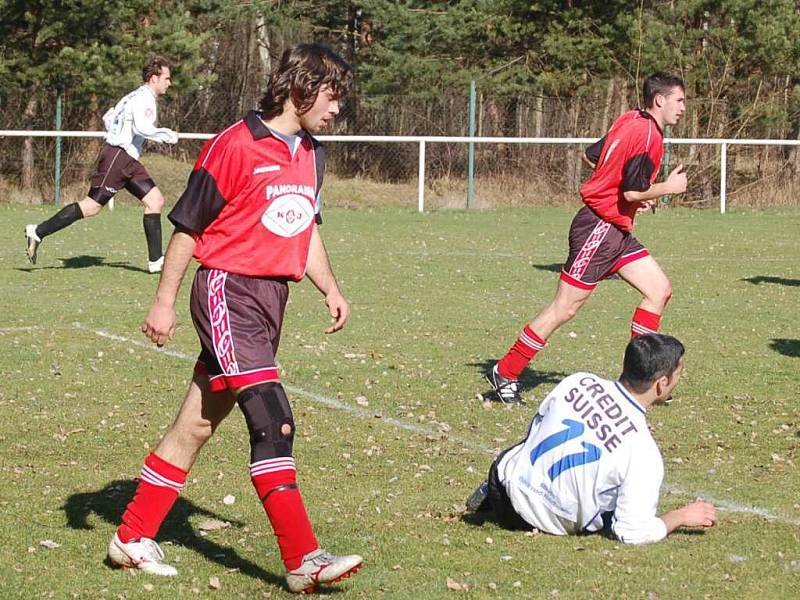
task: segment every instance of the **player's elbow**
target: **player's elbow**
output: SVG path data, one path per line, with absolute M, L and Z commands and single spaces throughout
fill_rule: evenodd
M 643 192 L 635 191 L 633 190 L 623 191 L 623 196 L 626 201 L 631 202 L 641 202 L 643 199 Z

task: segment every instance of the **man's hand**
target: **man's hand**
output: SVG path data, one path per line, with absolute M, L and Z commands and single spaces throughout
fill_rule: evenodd
M 685 192 L 687 188 L 687 175 L 682 164 L 680 164 L 670 172 L 665 183 L 667 189 L 665 193 L 670 194 L 676 194 Z
M 702 501 L 697 501 L 683 507 L 680 511 L 682 515 L 682 526 L 687 527 L 711 527 L 715 525 L 717 521 L 715 508 L 712 504 Z
M 334 321 L 332 325 L 325 330 L 325 334 L 331 334 L 343 328 L 348 318 L 350 309 L 348 303 L 337 289 L 325 296 L 325 302 L 328 308 L 329 313 Z
M 637 209 L 637 213 L 641 214 L 649 210 L 654 214 L 655 214 L 658 202 L 658 199 L 652 199 L 650 200 L 642 201 L 640 205 Z
M 141 327 L 142 332 L 153 342 L 159 347 L 163 346 L 166 342 L 174 337 L 176 326 L 176 313 L 174 307 L 156 302 L 152 306 Z

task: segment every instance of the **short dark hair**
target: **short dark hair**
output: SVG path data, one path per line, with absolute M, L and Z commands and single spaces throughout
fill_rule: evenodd
M 685 91 L 685 86 L 684 82 L 680 77 L 662 72 L 658 72 L 651 75 L 645 79 L 643 86 L 643 97 L 645 109 L 653 107 L 655 96 L 659 94 L 666 96 L 676 87 L 678 87 Z
M 685 349 L 682 343 L 672 336 L 661 334 L 647 334 L 632 338 L 625 350 L 623 370 L 619 380 L 636 393 L 642 393 L 648 390 L 656 380 L 664 376 L 671 377 L 677 368 L 681 358 L 685 354 Z
M 151 77 L 161 75 L 162 69 L 172 67 L 166 58 L 159 56 L 151 56 L 145 63 L 142 69 L 142 78 L 144 83 L 148 83 Z
M 267 120 L 282 114 L 285 102 L 290 98 L 301 115 L 312 107 L 322 86 L 327 85 L 336 97 L 340 97 L 346 94 L 352 84 L 352 70 L 349 64 L 345 61 L 328 46 L 315 43 L 295 45 L 284 52 L 277 66 L 269 78 L 267 90 L 260 103 L 263 118 Z

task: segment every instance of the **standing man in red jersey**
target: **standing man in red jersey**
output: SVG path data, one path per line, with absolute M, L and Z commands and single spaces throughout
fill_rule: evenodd
M 661 196 L 684 193 L 688 180 L 681 164 L 661 183 L 654 183 L 659 173 L 663 152 L 663 126 L 677 124 L 685 109 L 685 85 L 679 77 L 657 72 L 646 79 L 643 86 L 644 108 L 627 112 L 617 119 L 605 136 L 586 150 L 584 160 L 595 170 L 580 189 L 584 204 L 572 221 L 569 236 L 569 254 L 562 271 L 554 300 L 524 327 L 519 337 L 506 354 L 486 373 L 501 402 L 512 404 L 523 403 L 519 390 L 519 376 L 527 365 L 546 344 L 551 334 L 577 314 L 599 282 L 615 273 L 642 294 L 642 300 L 632 316 L 631 336 L 658 332 L 661 314 L 671 296 L 671 285 L 666 275 L 648 251 L 632 234 L 634 218 L 638 211 L 654 207 Z
M 348 318 L 349 306 L 340 291 L 319 232 L 321 198 L 319 194 L 324 165 L 323 150 L 311 134 L 323 129 L 339 113 L 339 100 L 352 84 L 352 68 L 326 45 L 302 44 L 286 50 L 272 75 L 259 112 L 253 111 L 208 142 L 200 152 L 186 189 L 168 217 L 175 226 L 154 302 L 141 328 L 159 347 L 174 336 L 176 324 L 175 302 L 181 282 L 192 256 L 200 263 L 191 290 L 190 309 L 201 347 L 192 380 L 177 417 L 156 448 L 146 459 L 137 489 L 108 548 L 111 562 L 157 575 L 174 576 L 178 571 L 167 563 L 154 537 L 173 505 L 200 450 L 238 402 L 250 433 L 250 474 L 252 483 L 271 523 L 287 573 L 287 586 L 291 592 L 311 592 L 320 583 L 334 583 L 354 573 L 363 563 L 359 555 L 335 556 L 319 547 L 297 484 L 295 462 L 292 452 L 295 429 L 292 410 L 280 381 L 275 360 L 288 293 L 287 282 L 309 278 L 324 296 L 333 323 L 325 333 L 340 331 Z

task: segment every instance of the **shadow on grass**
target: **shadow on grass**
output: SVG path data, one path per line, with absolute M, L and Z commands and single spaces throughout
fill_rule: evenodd
M 546 264 L 532 265 L 535 269 L 543 271 L 551 272 L 561 274 L 563 267 L 563 263 L 552 263 L 550 264 Z M 621 280 L 620 276 L 616 272 L 613 274 L 608 276 L 603 280 Z
M 239 555 L 234 549 L 219 544 L 207 537 L 201 537 L 192 527 L 189 518 L 195 515 L 222 520 L 226 520 L 213 512 L 198 506 L 180 496 L 160 529 L 160 537 L 173 540 L 185 547 L 200 554 L 209 561 L 222 565 L 227 569 L 235 569 L 246 575 L 285 589 L 285 579 L 267 571 Z M 62 508 L 66 513 L 68 528 L 88 530 L 92 528 L 88 521 L 89 514 L 93 514 L 113 525 L 118 525 L 126 506 L 135 493 L 137 482 L 130 480 L 117 480 L 96 491 L 70 495 Z M 316 593 L 326 594 L 344 591 L 336 588 L 325 587 L 317 589 Z M 245 523 L 228 520 L 235 527 L 242 527 Z M 111 566 L 107 558 L 106 565 Z
M 772 339 L 769 345 L 771 349 L 785 356 L 797 358 L 800 357 L 800 340 L 796 339 Z
M 790 279 L 772 276 L 753 276 L 755 277 L 744 278 L 741 280 L 749 282 L 755 285 L 759 285 L 763 283 L 771 283 L 795 287 L 800 286 L 800 279 Z
M 537 371 L 526 368 L 521 375 L 519 380 L 522 391 L 532 390 L 543 384 L 557 384 L 569 374 L 558 371 L 549 372 Z M 497 361 L 494 359 L 486 359 L 480 362 L 468 363 L 467 366 L 476 367 L 479 371 L 481 375 L 485 375 L 494 365 Z M 490 389 L 482 395 L 488 399 L 493 399 L 494 395 L 494 391 Z
M 546 271 L 556 273 L 561 273 L 563 265 L 563 263 L 552 263 L 550 264 L 546 264 L 532 265 L 536 270 Z
M 123 262 L 106 262 L 104 257 L 88 255 L 82 255 L 73 257 L 56 259 L 61 261 L 61 266 L 55 266 L 37 267 L 33 266 L 16 268 L 19 271 L 29 272 L 38 270 L 59 269 L 77 269 L 97 267 L 103 267 L 116 268 L 144 273 L 148 273 L 147 269 L 139 267 Z

